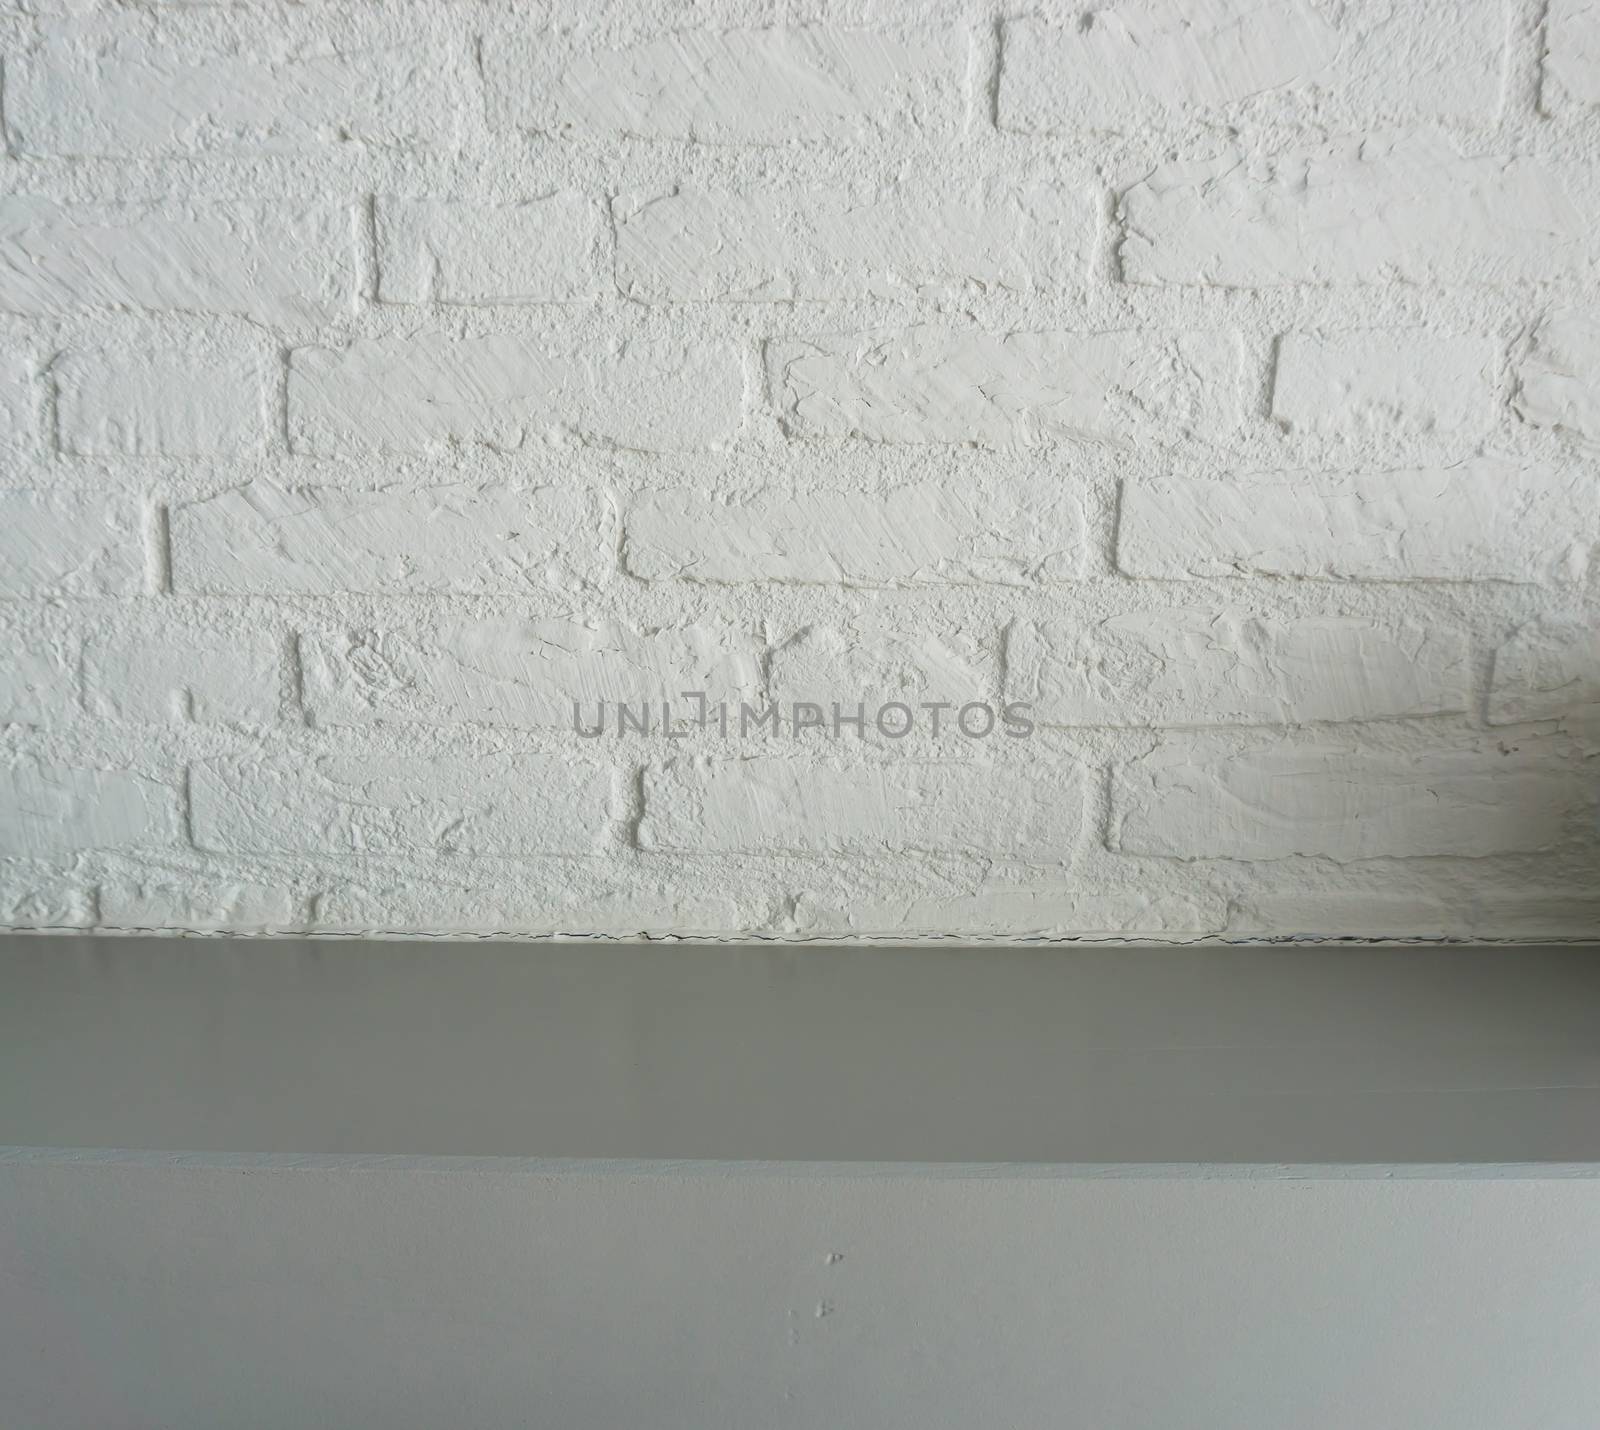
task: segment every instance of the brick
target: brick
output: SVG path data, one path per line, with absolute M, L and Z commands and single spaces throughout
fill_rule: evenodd
M 1291 724 L 1418 716 L 1465 711 L 1470 680 L 1465 639 L 1459 634 L 1402 624 L 1341 617 L 1280 618 L 1238 610 L 1179 609 L 1128 613 L 1089 623 L 1017 620 L 1008 631 L 1006 699 L 1032 703 L 1032 718 L 1043 725 L 1198 726 L 1217 724 Z
M 788 434 L 801 437 L 858 438 L 879 442 L 1029 445 L 1062 438 L 1119 443 L 1171 441 L 1230 428 L 1239 418 L 1240 357 L 1237 341 L 1231 334 L 1126 332 L 1083 335 L 1057 332 L 989 334 L 921 327 L 895 334 L 858 334 L 774 341 L 767 345 L 768 376 Z
M 1545 47 L 1540 106 L 1546 114 L 1568 114 L 1600 103 L 1600 10 L 1589 0 L 1551 0 L 1545 22 Z
M 131 497 L 21 491 L 0 492 L 0 530 L 3 534 L 5 559 L 0 564 L 0 597 L 98 597 L 136 595 L 145 587 L 141 504 Z
M 226 853 L 298 853 L 314 855 L 472 855 L 519 856 L 531 853 L 587 854 L 603 835 L 610 814 L 610 771 L 541 755 L 403 757 L 380 753 L 370 756 L 327 754 L 314 757 L 216 760 L 193 766 L 190 781 L 195 840 L 202 849 Z
M 26 616 L 23 624 L 0 631 L 0 644 L 5 648 L 6 660 L 0 663 L 0 725 L 64 725 L 78 709 L 78 641 L 27 629 Z
M 994 186 L 975 193 L 943 195 L 899 191 L 856 193 L 840 190 L 721 192 L 695 190 L 618 200 L 614 206 L 617 229 L 616 275 L 624 296 L 645 302 L 834 300 L 856 297 L 915 299 L 932 291 L 1054 291 L 1084 287 L 1097 221 L 1089 194 L 1060 189 Z
M 1496 650 L 1488 713 L 1490 724 L 1508 724 L 1533 720 L 1600 721 L 1600 624 L 1593 619 L 1542 618 L 1522 626 Z
M 283 931 L 303 924 L 299 899 L 289 887 L 220 878 L 206 873 L 184 876 L 117 879 L 101 886 L 99 896 L 101 927 L 145 930 L 257 932 Z
M 70 719 L 77 709 L 78 654 L 75 642 L 25 630 L 9 629 L 0 635 L 7 657 L 0 665 L 0 724 L 59 725 Z
M 99 769 L 26 761 L 7 768 L 0 780 L 0 855 L 44 858 L 75 855 L 83 851 L 169 846 L 177 841 L 181 829 L 177 794 L 173 788 L 122 769 Z
M 1055 861 L 1069 856 L 1083 820 L 1083 789 L 1078 770 L 1063 762 L 1044 768 L 1022 768 L 963 762 L 901 762 L 844 769 L 828 768 L 800 759 L 772 756 L 725 762 L 679 761 L 645 772 L 645 813 L 639 829 L 639 845 L 648 850 L 769 854 L 836 854 L 933 851 L 1033 856 Z
M 61 450 L 72 455 L 182 456 L 247 455 L 262 452 L 269 439 L 276 382 L 275 362 L 260 349 L 224 343 L 211 343 L 187 349 L 142 349 L 66 353 L 53 366 L 57 395 L 57 425 Z
M 1569 828 L 1592 814 L 1593 791 L 1548 750 L 1529 747 L 1507 754 L 1493 742 L 1474 748 L 1399 753 L 1304 738 L 1252 744 L 1199 735 L 1166 740 L 1149 753 L 1117 768 L 1113 781 L 1112 851 L 1184 859 L 1275 859 L 1316 855 L 1342 862 L 1383 857 L 1481 856 L 1548 849 L 1561 843 Z
M 283 489 L 255 482 L 208 499 L 175 507 L 171 514 L 174 589 L 184 593 L 241 594 L 320 594 L 345 591 L 393 593 L 444 592 L 513 594 L 547 588 L 577 590 L 604 581 L 610 574 L 614 539 L 608 507 L 601 496 L 573 487 L 510 488 L 463 485 L 361 492 L 325 488 Z
M 289 389 L 290 441 L 297 452 L 334 455 L 380 450 L 429 453 L 453 444 L 479 443 L 514 451 L 530 441 L 569 439 L 648 451 L 702 448 L 730 439 L 742 421 L 744 375 L 737 351 L 719 344 L 623 341 L 574 352 L 555 352 L 530 339 L 507 335 L 466 338 L 428 334 L 412 337 L 360 340 L 343 349 L 301 348 L 290 354 Z
M 225 635 L 191 631 L 175 631 L 90 637 L 84 656 L 86 708 L 95 718 L 147 723 L 183 722 L 264 726 L 277 723 L 280 680 L 278 642 L 270 631 L 243 628 Z
M 417 931 L 458 934 L 583 935 L 614 936 L 697 933 L 723 936 L 756 925 L 757 914 L 745 889 L 684 888 L 669 877 L 640 887 L 619 879 L 602 879 L 568 861 L 512 887 L 500 871 L 482 871 L 481 881 L 465 887 L 432 878 L 420 881 L 394 880 L 341 885 L 319 900 L 315 927 L 328 932 Z
M 39 410 L 41 386 L 36 365 L 30 357 L 18 351 L 0 351 L 0 452 L 32 456 L 39 445 Z
M 86 927 L 94 922 L 94 888 L 65 872 L 48 865 L 31 861 L 0 859 L 0 928 L 36 929 Z
M 1460 900 L 1446 900 L 1433 894 L 1363 890 L 1302 890 L 1249 894 L 1231 913 L 1228 932 L 1279 937 L 1342 938 L 1400 938 L 1465 936 L 1472 931 L 1471 916 Z
M 456 200 L 380 198 L 377 204 L 378 296 L 383 303 L 476 305 L 566 302 L 596 298 L 611 288 L 602 266 L 606 231 L 605 212 L 597 199 L 574 192 L 563 192 L 517 204 L 489 204 Z
M 683 691 L 705 691 L 708 700 L 756 701 L 762 682 L 762 645 L 755 635 L 702 623 L 642 631 L 605 620 L 447 619 L 420 633 L 413 628 L 301 634 L 299 647 L 306 706 L 318 726 L 360 726 L 382 723 L 572 728 L 575 702 L 581 705 L 585 727 L 594 725 L 596 702 L 679 702 Z
M 688 28 L 631 42 L 593 45 L 575 54 L 580 40 L 564 46 L 551 35 L 535 32 L 486 40 L 482 56 L 492 124 L 579 137 L 614 135 L 733 144 L 773 144 L 812 141 L 860 143 L 893 136 L 953 135 L 963 117 L 967 43 L 959 32 L 915 33 L 806 25 L 718 31 Z
M 943 727 L 953 730 L 957 708 L 970 701 L 992 701 L 997 681 L 997 643 L 992 634 L 987 642 L 959 627 L 940 628 L 930 621 L 901 628 L 868 617 L 846 623 L 809 625 L 779 643 L 771 655 L 769 677 L 772 701 L 786 711 L 797 701 L 819 703 L 830 718 L 835 702 L 843 715 L 855 714 L 857 705 L 865 705 L 870 739 L 874 714 L 884 703 L 896 701 L 915 707 L 924 702 L 949 702 L 954 708 L 941 714 Z M 852 727 L 840 726 L 849 735 Z
M 875 936 L 996 937 L 1007 939 L 1065 937 L 1075 938 L 1197 935 L 1220 931 L 1225 922 L 1219 902 L 1141 892 L 1097 893 L 1065 886 L 984 890 L 972 895 L 923 895 L 874 903 L 853 899 L 845 903 L 804 895 L 797 901 L 796 918 L 799 930 L 809 935 Z
M 629 574 L 642 579 L 734 584 L 776 582 L 894 587 L 936 584 L 1022 584 L 1071 580 L 1081 575 L 1087 542 L 1078 501 L 1052 473 L 1018 478 L 913 482 L 884 491 L 763 489 L 747 496 L 725 497 L 709 491 L 678 490 L 642 495 L 625 516 L 624 560 Z
M 1480 891 L 1472 899 L 1472 932 L 1479 937 L 1512 938 L 1524 940 L 1581 939 L 1587 942 L 1600 942 L 1600 897 L 1560 885 L 1542 888 Z
M 0 199 L 0 311 L 36 316 L 114 309 L 230 314 L 290 325 L 323 323 L 352 310 L 356 293 L 354 219 L 351 212 L 334 208 L 261 208 L 215 205 L 205 209 L 67 206 L 31 196 Z
M 1518 368 L 1518 387 L 1514 406 L 1524 421 L 1581 442 L 1600 443 L 1600 319 L 1586 312 L 1566 310 L 1551 314 L 1540 323 Z
M 1494 424 L 1500 359 L 1497 343 L 1486 337 L 1455 337 L 1420 330 L 1396 332 L 1357 332 L 1329 335 L 1292 332 L 1279 339 L 1271 410 L 1278 423 L 1293 434 L 1345 440 L 1435 433 L 1478 435 Z
M 1506 27 L 1501 0 L 1413 0 L 1400 7 L 1382 0 L 1359 0 L 1336 8 L 1303 0 L 1207 0 L 1178 8 L 1163 0 L 1120 0 L 1052 22 L 1031 16 L 1003 22 L 998 107 L 1000 127 L 1027 133 L 1069 132 L 1084 129 L 1130 131 L 1183 118 L 1266 118 L 1316 124 L 1338 114 L 1365 121 L 1379 118 L 1492 122 L 1500 106 Z
M 209 40 L 192 25 L 91 22 L 54 28 L 37 48 L 7 63 L 7 127 L 18 153 L 73 157 L 163 155 L 256 150 L 308 150 L 346 141 L 401 147 L 454 143 L 459 129 L 459 87 L 467 78 L 459 47 L 432 41 L 396 42 L 350 34 L 297 36 L 295 25 L 268 28 L 254 41 L 234 26 L 225 38 Z
M 1120 250 L 1123 278 L 1136 284 L 1244 288 L 1298 285 L 1497 283 L 1543 281 L 1584 268 L 1593 258 L 1590 223 L 1572 202 L 1559 175 L 1529 157 L 1464 156 L 1435 134 L 1398 137 L 1376 135 L 1267 154 L 1230 151 L 1216 158 L 1165 164 L 1127 190 L 1121 204 L 1125 230 Z
M 1477 580 L 1529 582 L 1581 576 L 1596 533 L 1594 484 L 1580 471 L 1518 467 L 1482 459 L 1450 468 L 1360 474 L 1296 472 L 1244 475 L 1225 481 L 1166 478 L 1125 482 L 1119 523 L 1118 565 L 1127 575 L 1168 579 L 1262 575 L 1362 581 Z

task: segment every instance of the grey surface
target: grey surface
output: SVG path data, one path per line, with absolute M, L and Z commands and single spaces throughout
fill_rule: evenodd
M 1600 1161 L 1600 949 L 1573 947 L 1068 948 L 583 945 L 9 936 L 0 945 L 0 1145 L 299 1154 L 952 1163 L 1491 1163 Z
M 214 1166 L 150 1157 L 140 1163 L 48 1157 L 0 1164 L 0 1424 L 22 1430 L 747 1430 L 1590 1430 L 1600 1423 L 1600 1182 L 1592 1180 L 1342 1180 L 716 1175 L 681 1170 L 541 1172 Z
M 785 1430 L 1149 1429 L 1154 1430 L 1592 1430 L 1600 1421 L 1600 1171 L 1594 1026 L 1600 966 L 1595 950 L 661 947 L 34 938 L 0 946 L 0 1143 L 0 1241 L 0 1426 L 31 1430 L 528 1430 Z

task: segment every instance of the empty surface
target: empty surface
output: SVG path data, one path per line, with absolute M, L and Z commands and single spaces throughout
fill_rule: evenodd
M 0 1145 L 297 1154 L 974 1163 L 1316 1163 L 1579 1162 L 1600 1159 L 1600 950 L 1576 947 L 908 948 L 202 940 L 11 936 L 0 945 Z
M 231 1167 L 0 1159 L 0 1374 L 7 1424 L 27 1430 L 323 1430 L 840 1430 L 1105 1430 L 1591 1430 L 1599 1423 L 1600 1183 L 1590 1180 L 1335 1180 L 739 1175 Z

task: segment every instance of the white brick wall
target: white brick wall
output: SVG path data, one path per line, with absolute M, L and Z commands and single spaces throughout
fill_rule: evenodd
M 894 443 L 943 443 L 1003 447 L 1072 439 L 1122 444 L 1142 440 L 1173 442 L 1232 428 L 1238 419 L 1237 354 L 1228 334 L 1014 332 L 998 334 L 917 327 L 897 332 L 829 335 L 770 343 L 767 348 L 769 379 L 785 430 L 796 437 L 855 438 Z
M 255 454 L 269 442 L 269 406 L 275 399 L 274 364 L 260 345 L 210 342 L 184 349 L 156 348 L 65 352 L 54 363 L 58 443 L 63 453 L 75 456 L 145 455 L 191 457 Z
M 806 187 L 780 193 L 690 190 L 620 198 L 616 203 L 617 283 L 622 294 L 646 302 L 832 300 L 877 297 L 915 301 L 919 296 L 975 288 L 1077 292 L 1083 286 L 1093 244 L 1094 216 L 1086 192 L 1042 185 L 1026 189 L 988 183 L 970 191 L 950 193 L 933 186 L 853 192 Z
M 241 316 L 288 325 L 325 322 L 353 311 L 357 278 L 357 221 L 353 209 L 333 207 L 256 206 L 215 201 L 190 204 L 84 205 L 57 202 L 42 196 L 15 194 L 0 201 L 0 311 L 36 317 L 85 311 L 129 310 Z
M 983 0 L 673 0 L 521 6 L 333 0 L 287 7 L 0 0 L 0 642 L 0 923 L 24 926 L 831 937 L 1568 937 L 1600 933 L 1600 173 L 1600 7 L 1582 0 L 1100 0 L 1062 7 Z M 961 714 L 1023 706 L 1032 733 L 965 734 Z M 898 739 L 872 720 L 891 702 L 915 723 Z
M 584 707 L 586 726 L 593 728 L 595 702 L 613 701 L 625 690 L 630 700 L 677 700 L 685 689 L 705 692 L 707 700 L 759 702 L 763 687 L 761 665 L 764 643 L 756 634 L 707 625 L 649 630 L 562 618 L 533 621 L 500 618 L 451 619 L 378 631 L 304 632 L 299 639 L 303 700 L 310 719 L 319 726 L 361 726 L 411 722 L 443 727 L 482 725 L 571 730 L 574 701 Z

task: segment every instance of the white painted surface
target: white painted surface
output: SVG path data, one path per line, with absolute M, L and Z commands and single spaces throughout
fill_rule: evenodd
M 1594 949 L 828 949 L 34 938 L 0 947 L 0 1144 L 0 1197 L 0 1395 L 6 1420 L 30 1430 L 338 1426 L 343 1430 L 507 1430 L 528 1425 L 636 1430 L 1006 1427 L 1474 1430 L 1589 1430 L 1600 1417 L 1600 1070 L 1593 1037 Z
M 1587 0 L 1110 0 L 1020 9 L 997 0 L 555 0 L 533 7 L 327 0 L 291 8 L 18 0 L 0 9 L 6 147 L 0 165 L 0 517 L 0 922 L 9 926 L 843 937 L 1573 936 L 1596 933 L 1597 494 L 1600 24 Z M 569 701 L 660 702 L 690 688 L 753 705 L 1032 701 L 1032 739 L 835 734 L 577 738 Z
M 1339 1430 L 1351 1424 L 1423 1430 L 1589 1429 L 1600 1415 L 1594 1360 L 1600 1344 L 1600 1183 L 1522 1175 L 1493 1180 L 1049 1176 L 870 1175 L 823 1169 L 415 1167 L 47 1157 L 0 1161 L 0 1368 L 13 1418 L 35 1430 L 152 1424 L 167 1430 L 334 1425 L 354 1430 L 504 1430 L 531 1425 L 621 1430 L 731 1430 L 741 1426 L 955 1430 L 991 1423 L 1031 1430 L 1127 1423 L 1162 1430 Z

